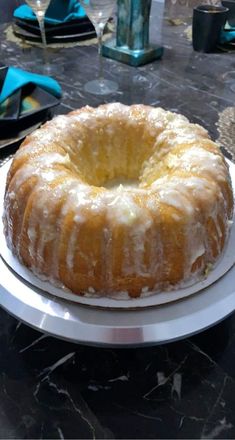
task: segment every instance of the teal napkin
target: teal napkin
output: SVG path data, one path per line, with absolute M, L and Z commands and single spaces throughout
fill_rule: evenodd
M 220 43 L 224 43 L 229 42 L 235 39 L 235 29 L 233 28 L 234 30 L 230 29 L 232 30 L 226 31 L 222 30 L 220 36 Z
M 76 19 L 80 19 L 86 17 L 86 13 L 77 0 L 52 0 L 46 13 L 45 18 L 45 23 L 50 24 L 58 24 L 70 21 Z M 31 8 L 27 5 L 23 4 L 16 9 L 13 14 L 15 18 L 32 21 L 36 21 L 37 20 L 35 15 Z
M 17 90 L 28 84 L 32 83 L 40 87 L 53 95 L 58 98 L 60 98 L 62 94 L 61 88 L 57 81 L 50 77 L 33 73 L 28 72 L 14 67 L 9 67 L 4 82 L 0 95 L 0 104 L 6 100 L 9 96 Z

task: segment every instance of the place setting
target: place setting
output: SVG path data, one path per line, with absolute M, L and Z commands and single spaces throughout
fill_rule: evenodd
M 66 43 L 76 41 L 80 41 L 92 38 L 96 35 L 94 27 L 80 4 L 77 0 L 69 0 L 67 3 L 62 0 L 49 0 L 37 2 L 33 0 L 27 0 L 26 3 L 20 6 L 14 11 L 13 18 L 14 22 L 13 27 L 14 34 L 24 40 L 38 43 L 42 42 L 44 45 L 49 44 L 47 45 L 62 43 Z
M 58 82 L 54 79 L 50 77 L 29 72 L 15 67 L 1 66 L 0 71 L 0 150 L 19 144 L 27 135 L 37 128 L 44 122 L 51 118 L 55 107 L 59 105 L 62 94 L 61 88 Z

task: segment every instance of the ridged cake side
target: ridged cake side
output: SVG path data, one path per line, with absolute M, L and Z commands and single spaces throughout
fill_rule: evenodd
M 228 167 L 216 144 L 210 140 L 206 131 L 201 127 L 191 123 L 183 116 L 156 108 L 140 105 L 126 106 L 116 103 L 93 108 L 87 106 L 66 116 L 58 116 L 27 137 L 16 154 L 9 170 L 5 195 L 4 227 L 8 245 L 21 262 L 38 275 L 45 277 L 54 283 L 60 282 L 77 294 L 98 292 L 101 296 L 111 292 L 125 291 L 136 298 L 147 291 L 175 288 L 185 281 L 194 281 L 204 274 L 208 267 L 216 262 L 223 251 L 229 232 L 229 224 L 233 211 L 233 197 Z M 120 178 L 137 182 L 131 187 L 120 185 L 108 188 L 106 183 Z

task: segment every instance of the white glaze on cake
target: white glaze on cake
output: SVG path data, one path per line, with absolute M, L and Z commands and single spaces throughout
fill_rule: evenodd
M 25 160 L 25 164 L 12 175 L 5 198 L 4 222 L 8 245 L 22 261 L 26 261 L 22 254 L 22 241 L 27 234 L 30 268 L 36 273 L 43 274 L 56 282 L 61 279 L 61 263 L 59 256 L 61 244 L 60 232 L 69 216 L 69 223 L 66 241 L 62 246 L 67 247 L 66 255 L 63 259 L 63 269 L 72 277 L 75 270 L 79 270 L 77 260 L 85 267 L 88 280 L 97 278 L 98 263 L 102 273 L 104 290 L 110 291 L 114 285 L 120 283 L 120 292 L 124 291 L 121 278 L 139 279 L 138 288 L 142 295 L 162 285 L 168 289 L 167 277 L 169 261 L 165 251 L 167 238 L 164 232 L 163 209 L 167 210 L 167 221 L 173 228 L 179 228 L 181 250 L 183 255 L 183 281 L 201 275 L 204 266 L 209 262 L 213 263 L 221 252 L 228 235 L 228 223 L 231 212 L 231 196 L 228 169 L 222 156 L 203 128 L 189 122 L 185 117 L 162 110 L 141 106 L 129 107 L 115 103 L 92 110 L 88 108 L 68 116 L 60 116 L 32 134 L 16 155 L 16 163 Z M 20 191 L 34 176 L 32 208 L 24 227 L 18 235 L 14 235 L 14 222 L 20 221 L 21 199 Z M 79 241 L 83 236 L 87 223 L 90 218 L 96 219 L 101 230 L 97 237 L 102 264 L 97 259 L 97 249 L 87 253 L 79 248 Z M 117 244 L 117 231 L 121 231 L 120 251 L 122 256 L 117 281 L 113 269 Z M 51 249 L 49 274 L 45 268 L 45 256 L 50 243 Z M 212 238 L 208 235 L 208 218 L 216 231 Z M 129 178 L 132 182 L 131 186 L 117 183 L 119 178 Z M 162 281 L 153 282 L 155 275 L 161 272 L 165 274 Z M 200 257 L 204 259 L 192 274 L 192 266 Z M 86 290 L 91 295 L 98 289 L 90 283 Z M 42 145 L 56 145 L 50 150 L 42 151 Z M 177 236 L 172 233 L 175 248 L 177 249 Z M 130 137 L 122 133 L 127 126 Z M 225 217 L 221 225 L 221 214 Z M 151 279 L 151 287 L 146 284 Z M 59 213 L 54 217 L 56 208 Z M 102 176 L 102 165 L 105 171 Z M 164 173 L 160 170 L 164 165 Z

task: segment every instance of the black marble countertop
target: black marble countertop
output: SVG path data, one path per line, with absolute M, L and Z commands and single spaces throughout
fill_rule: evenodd
M 202 333 L 184 340 L 161 346 L 118 349 L 82 346 L 62 341 L 40 333 L 19 322 L 0 309 L 0 438 L 191 438 L 235 438 L 235 315 L 230 316 L 218 325 Z M 105 76 L 119 82 L 119 90 L 116 94 L 102 98 L 85 93 L 83 89 L 84 83 L 98 73 L 97 46 L 60 49 L 51 52 L 53 64 L 58 66 L 56 77 L 63 89 L 63 100 L 55 112 L 64 113 L 86 104 L 95 105 L 105 102 L 141 103 L 159 106 L 182 113 L 191 120 L 201 124 L 208 129 L 213 138 L 218 138 L 216 124 L 220 112 L 234 105 L 235 93 L 230 87 L 235 81 L 235 59 L 232 53 L 201 54 L 193 51 L 186 32 L 189 23 L 173 26 L 166 18 L 161 25 L 157 8 L 164 5 L 154 2 L 151 23 L 151 39 L 161 41 L 165 49 L 163 59 L 139 68 L 135 68 L 104 58 Z M 33 70 L 42 62 L 42 51 L 38 48 L 23 49 L 6 40 L 2 31 L 0 54 L 2 62 Z M 0 150 L 0 159 L 6 157 L 12 150 Z

